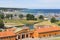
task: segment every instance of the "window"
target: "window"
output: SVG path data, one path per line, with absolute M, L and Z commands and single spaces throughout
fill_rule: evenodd
M 45 37 L 45 35 L 42 36 Z
M 51 34 L 48 35 L 51 36 Z
M 26 35 L 22 34 L 22 38 L 25 38 L 25 36 Z
M 18 39 L 20 39 L 20 35 L 18 35 Z
M 32 38 L 34 38 L 33 35 Z
M 28 38 L 28 34 L 26 34 L 27 39 Z
M 55 34 L 56 36 L 56 33 Z

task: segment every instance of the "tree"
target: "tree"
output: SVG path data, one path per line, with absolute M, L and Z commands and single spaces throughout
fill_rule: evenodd
M 26 15 L 27 20 L 34 20 L 35 17 L 33 16 L 35 15 L 29 14 Z
M 14 14 L 10 14 L 11 19 L 12 19 L 13 15 Z
M 2 14 L 0 14 L 0 19 L 4 19 L 4 15 Z
M 19 17 L 20 18 L 22 19 L 23 18 L 23 14 L 20 14 Z
M 13 15 L 16 16 L 17 16 L 17 14 Z
M 13 15 L 11 14 L 6 14 L 6 18 L 9 18 L 7 19 L 11 18 L 12 20 Z
M 37 18 L 34 18 L 34 20 L 37 20 Z
M 44 20 L 44 16 L 42 14 L 41 16 L 40 14 L 39 19 Z
M 57 25 L 60 26 L 60 23 Z
M 6 18 L 10 19 L 8 18 L 10 17 L 9 14 L 6 14 Z
M 2 19 L 0 19 L 0 28 L 4 28 L 4 24 Z
M 51 23 L 55 23 L 56 21 L 55 17 L 52 17 L 51 19 Z

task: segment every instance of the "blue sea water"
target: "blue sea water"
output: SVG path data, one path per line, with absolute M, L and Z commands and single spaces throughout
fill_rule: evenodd
M 60 9 L 26 9 L 24 10 L 25 9 L 21 10 L 22 12 L 33 13 L 60 13 Z
M 41 14 L 45 16 L 51 16 L 56 15 L 60 16 L 60 9 L 21 9 L 20 11 L 25 13 L 26 15 L 26 13 L 29 14 L 37 15 Z M 60 20 L 60 18 L 55 18 L 59 20 Z
M 19 11 L 26 13 L 24 14 L 31 14 L 35 15 L 42 14 L 46 16 L 50 14 L 53 15 L 60 14 L 60 9 L 23 9 Z

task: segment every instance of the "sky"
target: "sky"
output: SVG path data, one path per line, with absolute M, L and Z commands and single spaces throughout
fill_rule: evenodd
M 13 8 L 24 8 L 37 9 L 60 9 L 60 0 L 0 0 L 0 7 L 4 7 Z

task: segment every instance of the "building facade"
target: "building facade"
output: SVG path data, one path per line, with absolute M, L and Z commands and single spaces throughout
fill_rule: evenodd
M 15 31 L 11 31 L 7 30 L 9 31 L 0 32 L 0 40 L 21 40 L 27 38 L 40 38 L 49 37 L 53 37 L 60 36 L 60 27 L 56 27 L 54 26 L 52 27 L 48 27 L 36 28 L 33 30 L 28 29 L 30 28 L 25 28 L 15 33 L 13 32 Z
M 5 32 L 0 32 L 0 40 L 16 40 L 16 34 L 11 31 L 3 31 Z
M 33 35 L 34 38 L 39 38 L 48 37 L 52 37 L 59 36 L 60 34 L 60 27 L 50 27 L 48 28 L 43 28 L 35 29 Z
M 17 35 L 17 40 L 21 39 L 19 40 L 21 40 L 25 38 L 32 38 L 33 32 L 28 29 L 24 29 L 16 33 Z

